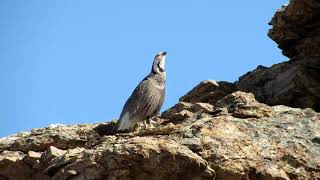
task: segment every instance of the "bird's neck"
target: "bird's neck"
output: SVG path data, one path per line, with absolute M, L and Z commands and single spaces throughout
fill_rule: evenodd
M 156 73 L 152 73 L 152 72 L 146 77 L 149 78 L 150 78 L 154 80 L 158 83 L 160 84 L 164 84 L 166 81 L 166 72 Z

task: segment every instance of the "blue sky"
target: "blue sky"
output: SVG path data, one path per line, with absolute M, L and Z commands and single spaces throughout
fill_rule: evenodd
M 288 59 L 281 54 L 276 44 L 266 35 L 269 28 L 268 23 L 275 11 L 289 1 L 285 0 L 271 1 L 222 1 L 202 0 L 198 1 L 184 0 L 171 1 L 173 0 L 153 1 L 148 0 L 132 1 L 119 0 L 115 1 L 97 0 L 88 1 L 82 0 L 14 0 L 2 0 L 0 6 L 0 137 L 21 131 L 27 131 L 33 128 L 38 128 L 57 123 L 68 124 L 91 123 L 102 122 L 117 118 L 126 100 L 142 78 L 149 73 L 154 55 L 161 50 L 168 51 L 167 64 L 167 92 L 163 111 L 176 103 L 178 99 L 201 81 L 207 79 L 234 81 L 240 76 L 260 65 L 268 66 Z

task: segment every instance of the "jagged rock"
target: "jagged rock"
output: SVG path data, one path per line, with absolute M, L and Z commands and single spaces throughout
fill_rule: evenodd
M 256 101 L 253 94 L 251 93 L 246 93 L 239 91 L 238 91 L 226 96 L 217 102 L 216 106 L 224 108 L 223 107 L 227 108 L 229 113 L 231 113 L 234 117 L 243 118 L 251 118 L 249 117 L 255 118 L 270 117 L 272 114 L 272 108 L 264 104 L 260 103 Z
M 0 161 L 4 166 L 7 163 L 15 163 L 20 160 L 22 160 L 25 156 L 26 155 L 22 152 L 16 151 L 10 151 L 7 150 L 3 151 L 0 155 Z
M 120 179 L 130 179 L 133 174 L 136 179 L 212 179 L 214 176 L 214 172 L 208 165 L 204 159 L 186 147 L 174 141 L 164 137 L 133 137 L 128 139 L 124 139 L 108 148 L 109 149 L 102 155 L 104 162 L 110 162 L 104 165 L 108 173 L 108 178 L 113 177 Z M 102 147 L 106 146 L 103 143 Z
M 173 121 L 170 122 L 177 121 L 179 121 L 184 120 L 188 118 L 194 117 L 194 114 L 197 113 L 212 113 L 214 109 L 214 106 L 208 103 L 196 103 L 194 104 L 186 102 L 180 102 L 176 104 L 176 105 L 169 109 L 163 112 L 161 117 L 165 119 L 169 119 Z
M 7 149 L 10 147 L 12 147 L 15 142 L 20 141 L 18 140 L 29 135 L 31 134 L 27 132 L 20 132 L 16 134 L 5 138 L 0 138 L 0 142 L 3 142 L 0 145 L 0 151 L 4 151 L 2 150 Z
M 94 136 L 92 139 L 99 138 L 99 135 L 92 131 L 92 128 L 94 128 L 94 125 L 80 125 L 75 130 L 74 126 L 59 126 L 54 128 L 50 127 L 43 129 L 35 129 L 28 133 L 20 133 L 10 136 L 7 138 L 0 138 L 0 152 L 5 149 L 13 151 L 21 151 L 27 153 L 28 151 L 32 151 L 41 152 L 45 151 L 48 147 L 53 146 L 60 149 L 69 149 L 77 147 L 88 146 L 97 142 L 93 141 L 88 141 L 88 137 Z
M 50 146 L 47 151 L 46 150 L 43 157 L 43 161 L 47 161 L 53 159 L 57 157 L 59 157 L 63 156 L 66 152 L 67 151 L 63 150 L 57 148 L 53 146 Z
M 22 180 L 28 179 L 37 180 L 58 180 L 62 179 L 79 180 L 92 180 L 103 179 L 114 180 L 139 179 L 162 180 L 190 179 L 197 180 L 228 179 L 232 180 L 249 179 L 320 179 L 320 114 L 309 108 L 303 109 L 287 107 L 282 105 L 273 107 L 257 102 L 252 94 L 261 102 L 265 102 L 269 104 L 284 104 L 300 107 L 311 107 L 319 111 L 319 67 L 317 30 L 319 23 L 313 23 L 318 19 L 319 11 L 319 3 L 314 0 L 291 0 L 290 4 L 277 12 L 271 23 L 274 27 L 268 34 L 277 41 L 286 55 L 294 57 L 290 61 L 268 68 L 260 66 L 254 71 L 242 77 L 239 82 L 235 84 L 224 82 L 204 81 L 187 94 L 181 98 L 179 103 L 162 114 L 157 120 L 153 128 L 147 128 L 140 126 L 132 132 L 122 133 L 109 132 L 115 126 L 114 122 L 100 124 L 72 125 L 54 125 L 41 129 L 35 129 L 30 132 L 19 133 L 8 137 L 0 138 L 0 180 Z M 240 89 L 254 94 L 236 91 Z M 316 40 L 310 42 L 310 36 Z
M 171 108 L 167 110 L 162 113 L 162 117 L 165 119 L 173 119 L 173 116 L 184 110 L 187 111 L 191 112 L 192 110 L 192 104 L 190 103 L 184 102 L 180 102 L 178 103 L 174 106 Z
M 273 28 L 269 30 L 268 36 L 278 43 L 279 48 L 283 50 L 283 54 L 291 58 L 299 56 L 301 57 L 320 56 L 320 25 L 319 21 L 320 17 L 320 2 L 317 0 L 291 0 L 287 6 L 284 6 L 276 12 L 275 16 L 274 16 L 269 24 L 273 26 Z
M 318 58 L 306 58 L 302 61 L 294 61 L 286 62 L 275 65 L 270 68 L 266 69 L 257 69 L 239 78 L 239 82 L 236 83 L 239 90 L 253 93 L 256 97 L 258 101 L 263 102 L 270 105 L 277 105 L 282 104 L 287 105 L 293 107 L 308 108 L 312 108 L 316 110 L 316 111 L 320 111 L 320 57 Z
M 211 113 L 213 112 L 214 108 L 214 106 L 208 103 L 194 103 L 196 104 L 192 105 L 192 111 L 196 113 L 198 112 Z
M 269 31 L 268 36 L 280 45 L 278 46 L 283 50 L 283 54 L 291 58 L 289 61 L 274 65 L 269 68 L 260 67 L 239 78 L 239 82 L 236 81 L 237 89 L 242 91 L 251 92 L 255 95 L 258 101 L 271 105 L 277 105 L 281 104 L 293 107 L 310 108 L 320 111 L 320 20 L 320 2 L 317 0 L 291 0 L 288 5 L 277 11 L 270 23 L 273 27 Z
M 24 159 L 24 162 L 30 165 L 34 168 L 39 165 L 40 161 L 41 158 L 43 153 L 36 152 L 32 151 L 29 151 Z
M 236 89 L 233 83 L 225 82 L 222 81 L 220 82 L 215 81 L 211 80 L 206 80 L 204 81 L 203 81 L 184 96 L 179 99 L 179 101 L 184 102 L 196 103 L 198 102 L 214 104 L 216 103 L 216 101 L 229 94 L 235 91 L 236 91 Z
M 175 114 L 174 113 L 172 117 L 169 118 L 172 120 L 179 121 L 184 120 L 188 118 L 191 118 L 193 115 L 193 113 L 188 111 L 189 110 L 182 110 L 182 111 Z
M 0 153 L 0 178 L 1 180 L 3 179 L 5 180 L 10 179 L 8 180 L 15 179 L 25 179 L 25 175 L 26 175 L 32 172 L 32 169 L 27 165 L 23 162 L 23 160 L 26 156 L 23 152 L 17 151 L 11 151 L 5 150 Z
M 40 159 L 42 155 L 42 153 L 35 152 L 33 151 L 29 151 L 27 155 L 28 158 L 36 160 Z
M 50 129 L 46 128 L 33 131 L 34 135 L 30 134 L 17 139 L 20 143 L 20 149 L 13 150 L 16 143 L 7 144 L 9 139 L 16 136 L 0 139 L 1 150 L 0 161 L 0 177 L 12 179 L 86 179 L 152 179 L 158 180 L 167 179 L 313 179 L 320 177 L 320 114 L 310 109 L 297 109 L 284 106 L 276 106 L 272 107 L 256 102 L 252 94 L 241 92 L 234 92 L 218 101 L 217 104 L 223 106 L 229 111 L 225 114 L 206 113 L 200 111 L 199 116 L 181 118 L 179 122 L 173 119 L 157 121 L 154 128 L 138 128 L 133 132 L 102 136 L 94 130 L 98 125 L 85 125 L 61 126 Z M 45 153 L 51 146 L 46 140 L 58 131 L 64 132 L 66 139 L 55 143 L 64 148 L 62 153 L 47 160 L 36 155 L 36 159 L 41 161 L 35 166 L 31 166 L 26 160 L 31 153 L 32 149 L 42 149 L 39 153 Z M 67 133 L 76 138 L 82 137 L 86 141 L 73 148 L 63 144 L 71 141 Z M 186 104 L 180 103 L 176 108 L 182 111 L 192 110 L 193 104 Z M 31 136 L 35 136 L 40 140 L 31 147 L 26 140 L 31 138 Z M 236 108 L 240 109 L 244 107 L 243 116 L 234 115 Z

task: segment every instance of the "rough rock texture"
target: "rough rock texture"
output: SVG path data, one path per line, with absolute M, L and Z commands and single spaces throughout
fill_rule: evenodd
M 313 0 L 291 0 L 289 5 L 278 11 L 271 22 L 274 28 L 269 31 L 269 36 L 277 42 L 283 51 L 292 60 L 267 68 L 262 66 L 240 78 L 239 82 L 235 83 L 208 81 L 204 81 L 180 99 L 178 104 L 164 112 L 157 120 L 153 128 L 138 125 L 134 131 L 129 133 L 115 133 L 110 131 L 115 123 L 102 124 L 72 125 L 55 125 L 41 129 L 35 129 L 30 132 L 24 132 L 0 139 L 0 180 L 59 180 L 63 179 L 76 180 L 97 180 L 101 179 L 116 180 L 129 180 L 133 179 L 142 180 L 210 180 L 215 179 L 230 180 L 251 179 L 249 180 L 290 179 L 303 179 L 320 180 L 320 114 L 310 108 L 320 111 L 319 98 L 320 67 L 319 52 L 319 1 Z M 281 105 L 271 107 L 270 105 L 283 104 L 296 107 L 312 107 L 304 109 L 294 108 Z
M 235 85 L 233 83 L 225 82 L 219 82 L 212 80 L 207 80 L 203 81 L 184 96 L 179 99 L 179 101 L 186 102 L 194 103 L 198 102 L 209 103 L 213 104 L 219 99 L 235 91 L 236 91 Z
M 260 103 L 255 100 L 254 95 L 250 93 L 246 93 L 238 91 L 226 96 L 217 102 L 216 105 L 217 107 L 226 108 L 227 108 L 228 112 L 233 114 L 232 115 L 239 118 L 244 118 L 257 117 L 255 118 L 270 117 L 272 114 L 272 109 L 268 106 L 264 104 Z
M 269 24 L 273 26 L 273 28 L 269 30 L 268 36 L 278 43 L 279 48 L 283 50 L 283 54 L 291 58 L 296 57 L 300 57 L 302 58 L 312 56 L 320 56 L 320 2 L 317 0 L 291 0 L 289 6 L 284 6 L 278 10 L 273 18 Z
M 260 66 L 253 71 L 239 78 L 239 82 L 236 83 L 238 90 L 240 90 L 253 93 L 259 101 L 271 105 L 283 104 L 293 107 L 307 108 L 308 107 L 312 108 L 319 112 L 320 110 L 320 0 L 291 0 L 289 4 L 277 11 L 270 23 L 273 27 L 269 31 L 268 36 L 275 41 L 283 51 L 283 54 L 291 58 L 288 62 L 277 64 L 269 68 Z
M 141 179 L 160 180 L 193 179 L 198 180 L 203 179 L 320 179 L 320 114 L 310 109 L 296 109 L 283 106 L 277 106 L 271 107 L 257 102 L 252 94 L 238 91 L 218 99 L 215 104 L 205 103 L 190 103 L 182 102 L 163 113 L 162 117 L 158 117 L 154 128 L 146 128 L 140 125 L 133 132 L 110 135 L 102 135 L 100 130 L 114 123 L 92 125 L 54 126 L 42 129 L 35 129 L 28 133 L 21 133 L 8 137 L 0 139 L 0 179 L 11 179 L 15 180 L 26 179 L 40 180 L 51 179 L 108 179 L 112 180 L 123 179 Z
M 208 80 L 202 82 L 192 90 L 180 99 L 180 101 L 194 103 L 199 102 L 215 104 L 218 99 L 238 90 L 253 93 L 258 101 L 270 105 L 286 105 L 291 107 L 308 108 L 312 108 L 319 112 L 320 110 L 320 1 L 316 0 L 291 0 L 289 4 L 277 11 L 270 23 L 272 27 L 268 33 L 269 37 L 279 44 L 279 48 L 283 49 L 283 54 L 291 58 L 289 61 L 274 65 L 269 68 L 263 66 L 259 66 L 254 70 L 240 77 L 238 81 L 234 83 L 210 81 Z

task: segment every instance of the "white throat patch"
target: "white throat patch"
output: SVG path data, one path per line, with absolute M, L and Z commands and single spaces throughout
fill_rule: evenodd
M 165 70 L 165 64 L 166 58 L 167 57 L 163 56 L 161 61 L 160 62 L 159 67 L 164 70 Z

